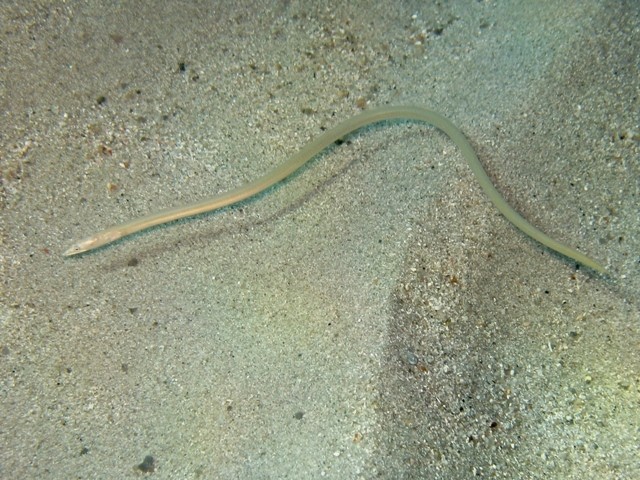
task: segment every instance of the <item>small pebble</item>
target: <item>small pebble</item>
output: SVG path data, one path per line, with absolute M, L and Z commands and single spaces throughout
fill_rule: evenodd
M 416 365 L 418 362 L 418 358 L 412 351 L 408 350 L 406 353 L 406 361 L 411 365 Z

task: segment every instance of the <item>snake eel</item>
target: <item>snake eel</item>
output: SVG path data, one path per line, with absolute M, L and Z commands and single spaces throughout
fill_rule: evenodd
M 93 250 L 139 231 L 158 225 L 207 212 L 237 203 L 261 192 L 286 178 L 316 155 L 338 140 L 365 126 L 378 122 L 394 120 L 411 120 L 427 123 L 443 131 L 459 149 L 478 181 L 481 187 L 498 210 L 515 226 L 527 235 L 550 249 L 598 272 L 605 273 L 605 268 L 602 264 L 578 251 L 553 239 L 532 225 L 510 206 L 494 186 L 466 137 L 455 125 L 437 112 L 419 106 L 386 106 L 365 111 L 342 122 L 325 132 L 309 143 L 278 167 L 259 178 L 243 186 L 190 205 L 163 210 L 108 228 L 74 244 L 63 253 L 64 256 L 70 256 Z

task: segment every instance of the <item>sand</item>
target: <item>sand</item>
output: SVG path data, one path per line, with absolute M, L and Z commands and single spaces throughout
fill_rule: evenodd
M 640 411 L 640 235 L 640 72 L 640 10 L 634 2 L 593 2 L 358 2 L 243 2 L 4 2 L 0 8 L 0 174 L 2 287 L 0 321 L 0 478 L 5 478 L 436 479 L 497 478 L 632 479 L 640 469 L 639 441 Z M 60 255 L 72 242 L 111 225 L 157 209 L 196 201 L 253 179 L 276 166 L 315 135 L 365 108 L 390 104 L 420 104 L 445 114 L 468 136 L 497 187 L 517 210 L 541 230 L 605 263 L 610 275 L 599 275 L 547 250 L 512 227 L 487 200 L 455 146 L 441 133 L 422 124 L 395 122 L 364 129 L 321 155 L 288 180 L 253 199 L 215 213 L 157 228 L 77 258 Z

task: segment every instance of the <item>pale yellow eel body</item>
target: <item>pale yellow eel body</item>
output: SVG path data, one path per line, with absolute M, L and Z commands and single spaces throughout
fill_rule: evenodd
M 364 126 L 378 122 L 399 119 L 421 121 L 432 125 L 443 131 L 461 151 L 482 188 L 499 211 L 513 224 L 527 235 L 553 250 L 601 273 L 606 273 L 603 265 L 583 254 L 551 238 L 532 225 L 510 206 L 495 188 L 481 164 L 472 147 L 462 132 L 443 116 L 426 108 L 410 106 L 390 106 L 368 110 L 345 121 L 327 131 L 309 143 L 280 166 L 254 181 L 230 191 L 188 206 L 167 209 L 111 227 L 74 244 L 64 252 L 65 257 L 92 250 L 139 231 L 161 224 L 210 211 L 239 202 L 261 192 L 284 179 L 298 169 L 317 154 L 336 141 Z

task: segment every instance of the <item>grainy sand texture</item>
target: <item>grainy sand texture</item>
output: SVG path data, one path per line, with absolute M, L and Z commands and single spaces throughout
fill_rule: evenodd
M 640 9 L 637 2 L 582 1 L 320 2 L 156 1 L 3 1 L 0 7 L 0 479 L 470 479 L 635 479 L 640 468 Z M 554 253 L 523 235 L 495 210 L 450 139 L 431 127 L 412 122 L 391 122 L 366 128 L 338 142 L 288 179 L 256 197 L 217 212 L 152 229 L 87 254 L 64 259 L 62 252 L 72 243 L 103 228 L 161 208 L 190 203 L 241 185 L 269 171 L 318 134 L 366 108 L 398 104 L 424 105 L 449 117 L 469 138 L 498 190 L 526 219 L 551 236 L 606 264 L 609 275 L 600 275 Z

